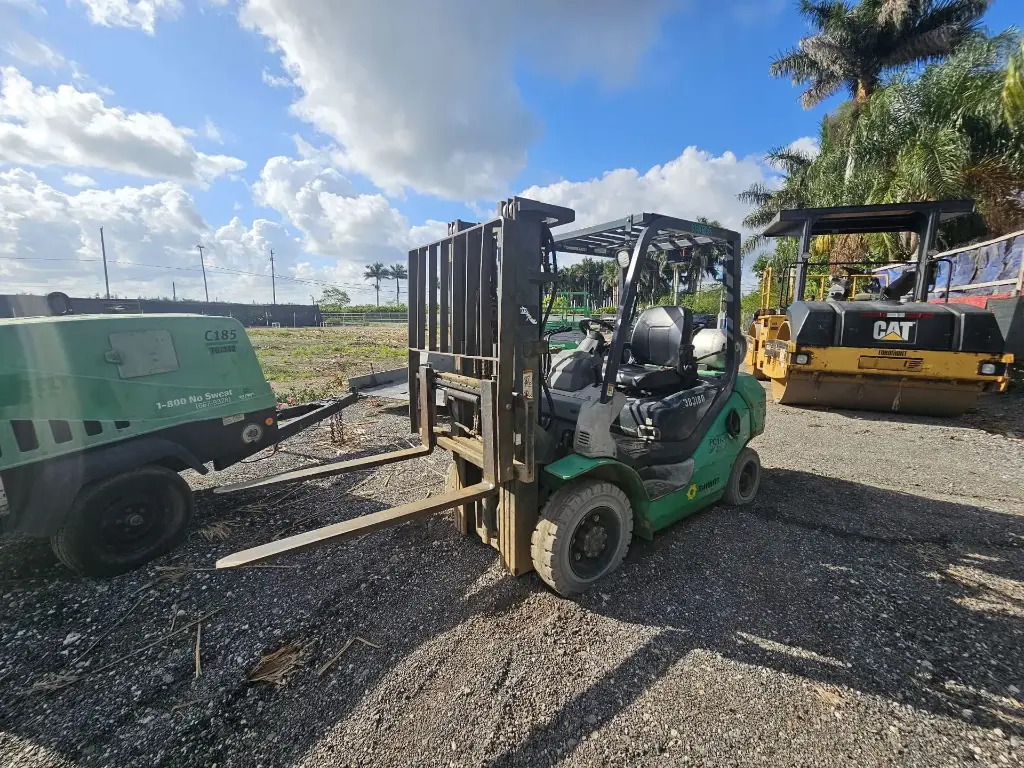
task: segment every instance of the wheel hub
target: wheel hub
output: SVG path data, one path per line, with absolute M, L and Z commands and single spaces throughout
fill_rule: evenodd
M 588 557 L 596 557 L 602 552 L 607 542 L 608 536 L 607 532 L 603 526 L 596 525 L 587 531 L 582 542 L 582 553 Z
M 616 548 L 613 543 L 618 535 L 614 513 L 606 507 L 600 507 L 591 511 L 579 521 L 570 541 L 570 566 L 577 575 L 583 578 L 596 577 L 606 568 Z

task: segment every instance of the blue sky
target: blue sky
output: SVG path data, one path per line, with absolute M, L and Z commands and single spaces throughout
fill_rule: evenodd
M 542 196 L 581 207 L 581 220 L 601 216 L 601 197 L 629 206 L 672 205 L 680 215 L 710 215 L 737 227 L 744 210 L 733 198 L 747 183 L 772 177 L 756 160 L 769 148 L 816 134 L 819 120 L 839 99 L 810 112 L 799 107 L 797 88 L 768 76 L 769 59 L 807 32 L 792 3 L 784 0 L 635 0 L 568 0 L 517 25 L 483 2 L 437 0 L 438 14 L 410 0 L 384 2 L 153 0 L 0 0 L 0 66 L 12 67 L 34 90 L 70 87 L 95 99 L 82 107 L 95 121 L 87 136 L 77 136 L 60 116 L 79 114 L 52 92 L 53 107 L 9 101 L 0 121 L 46 135 L 47 146 L 28 151 L 6 143 L 0 122 L 0 173 L 19 170 L 18 201 L 52 188 L 63 211 L 53 234 L 20 223 L 17 235 L 0 236 L 0 256 L 65 252 L 81 261 L 81 270 L 35 271 L 33 262 L 0 262 L 0 277 L 16 288 L 55 281 L 84 293 L 96 290 L 93 227 L 104 220 L 124 262 L 165 264 L 164 271 L 124 267 L 133 289 L 169 293 L 167 267 L 189 263 L 195 239 L 210 243 L 211 259 L 225 271 L 215 292 L 238 299 L 263 288 L 256 276 L 228 277 L 226 269 L 263 274 L 268 250 L 273 246 L 284 275 L 345 285 L 359 302 L 373 296 L 359 279 L 360 266 L 376 258 L 398 262 L 407 239 L 436 232 L 438 222 L 492 210 L 495 197 L 532 188 Z M 985 21 L 994 32 L 1024 21 L 1019 0 L 997 0 Z M 218 171 L 163 172 L 198 155 L 224 157 Z M 306 299 L 321 283 L 291 283 L 285 298 Z M 181 269 L 178 282 L 194 294 L 200 282 Z M 472 9 L 464 30 L 444 22 L 445 11 L 459 19 Z M 456 136 L 475 153 L 463 168 Z M 163 116 L 164 123 L 140 126 L 138 115 Z M 604 183 L 603 175 L 616 169 L 637 169 Z M 174 237 L 158 221 L 179 222 Z M 666 172 L 643 178 L 656 165 Z M 20 213 L 21 223 L 41 213 Z

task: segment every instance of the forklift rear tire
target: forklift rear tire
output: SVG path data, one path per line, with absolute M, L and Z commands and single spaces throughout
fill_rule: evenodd
M 753 448 L 746 447 L 738 455 L 733 465 L 726 487 L 725 493 L 723 498 L 726 503 L 733 506 L 742 506 L 752 503 L 757 494 L 759 487 L 761 475 L 761 466 L 759 456 Z
M 193 512 L 194 500 L 190 487 L 178 473 L 159 465 L 147 465 L 87 484 L 77 494 L 63 526 L 51 539 L 52 549 L 62 563 L 82 575 L 100 578 L 112 577 L 133 570 L 173 549 L 183 540 Z
M 627 495 L 612 483 L 594 480 L 584 480 L 564 486 L 552 494 L 542 510 L 540 519 L 532 535 L 531 552 L 534 568 L 543 580 L 557 593 L 566 597 L 584 592 L 596 582 L 616 569 L 626 556 L 631 540 L 633 525 L 633 513 Z

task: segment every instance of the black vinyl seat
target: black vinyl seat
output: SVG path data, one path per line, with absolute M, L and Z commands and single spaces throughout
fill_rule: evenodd
M 645 310 L 638 319 L 632 333 L 630 344 L 632 360 L 628 363 L 620 363 L 616 378 L 617 385 L 628 390 L 651 392 L 660 392 L 680 388 L 684 381 L 679 371 L 684 347 L 691 344 L 692 328 L 692 315 L 688 308 L 675 306 L 659 306 Z

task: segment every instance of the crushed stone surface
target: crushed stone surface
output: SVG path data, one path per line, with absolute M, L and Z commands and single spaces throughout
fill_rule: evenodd
M 455 533 L 449 512 L 340 544 L 282 558 L 268 567 L 212 571 L 216 559 L 243 548 L 440 492 L 449 457 L 442 451 L 410 462 L 304 484 L 215 497 L 207 487 L 291 469 L 321 459 L 415 445 L 404 409 L 369 399 L 346 411 L 340 443 L 326 424 L 288 442 L 282 451 L 207 477 L 189 476 L 200 496 L 186 545 L 139 571 L 108 581 L 81 580 L 58 565 L 46 542 L 11 538 L 0 541 L 0 765 L 5 766 L 590 766 L 985 766 L 1024 765 L 1024 440 L 979 429 L 979 415 L 947 420 L 769 406 L 767 432 L 753 442 L 765 466 L 759 497 L 742 510 L 716 505 L 645 542 L 635 541 L 623 567 L 574 602 L 556 597 L 533 574 L 516 579 L 503 572 L 492 549 Z M 277 683 L 248 680 L 262 658 L 283 648 L 287 663 L 275 669 Z M 199 634 L 200 675 L 196 677 L 196 621 L 205 616 Z

